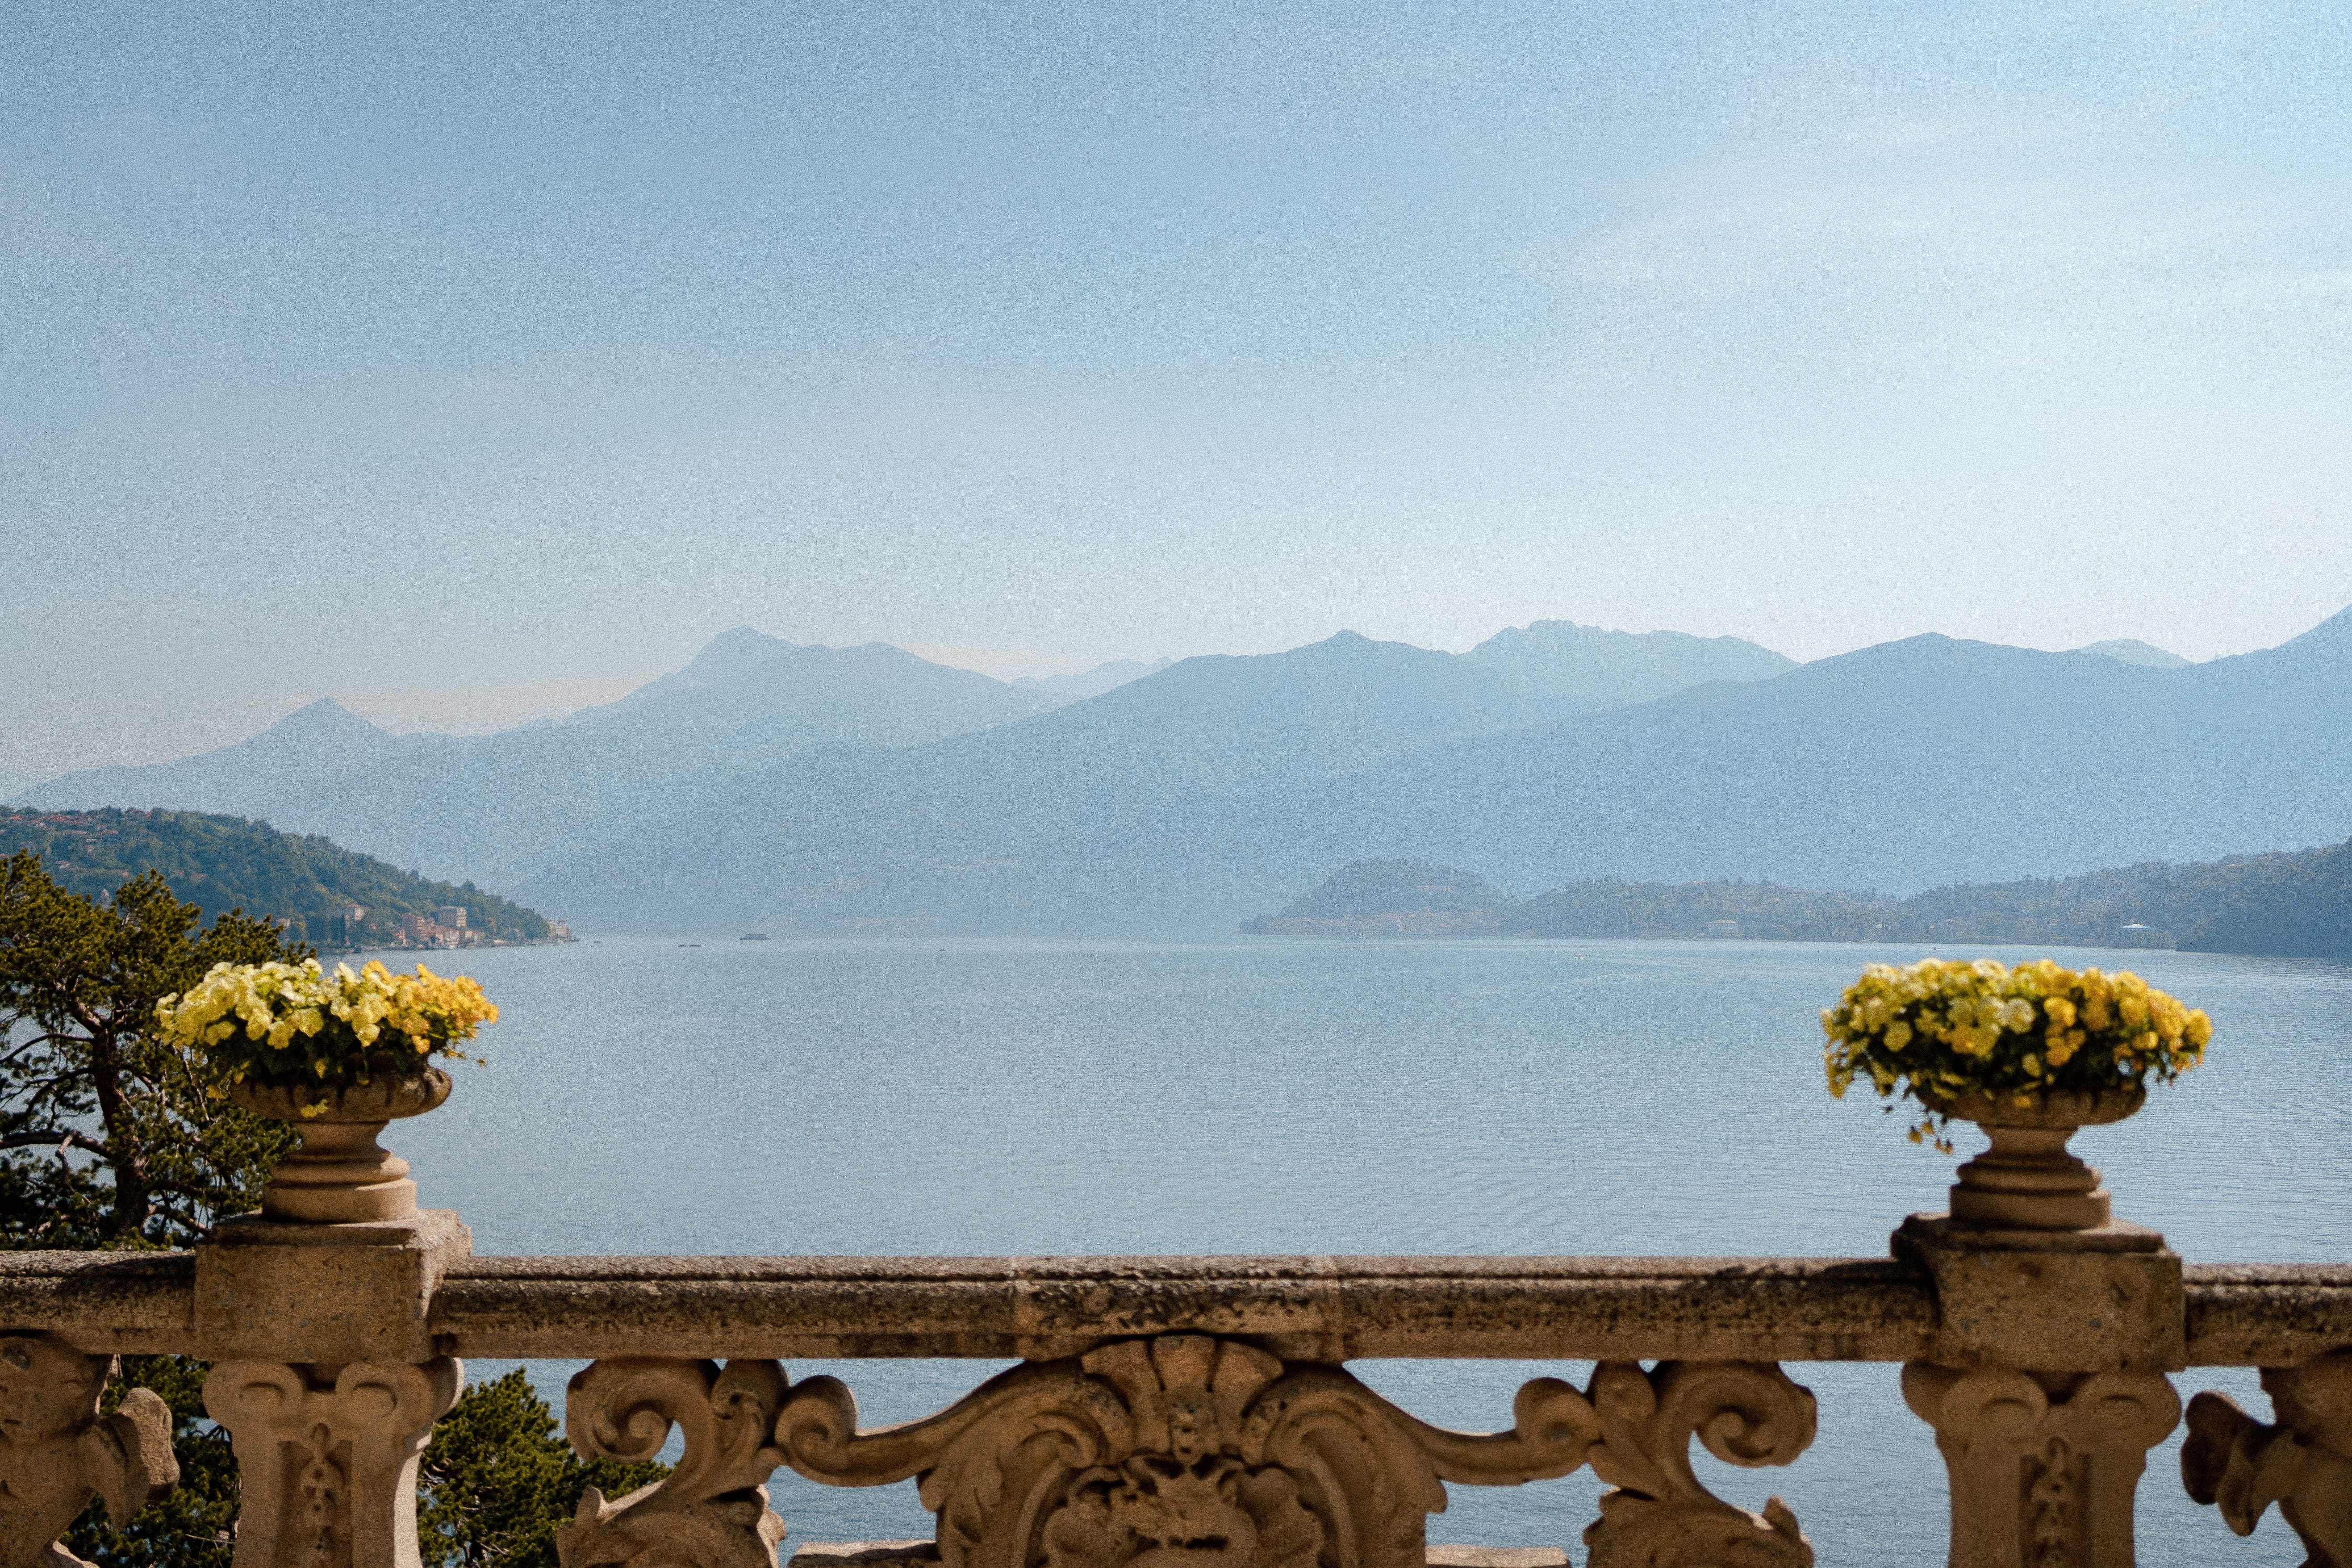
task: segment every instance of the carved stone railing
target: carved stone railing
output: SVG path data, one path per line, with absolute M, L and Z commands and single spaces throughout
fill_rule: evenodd
M 70 1563 L 50 1544 L 94 1495 L 119 1521 L 175 1478 L 162 1404 L 137 1391 L 99 1416 L 111 1356 L 177 1352 L 211 1362 L 205 1407 L 231 1436 L 244 1479 L 236 1568 L 414 1568 L 416 1465 L 434 1422 L 458 1396 L 463 1356 L 588 1359 L 566 1397 L 566 1433 L 583 1455 L 644 1459 L 681 1431 L 685 1458 L 663 1482 L 620 1500 L 590 1493 L 559 1543 L 565 1568 L 677 1563 L 740 1568 L 773 1563 L 783 1531 L 765 1488 L 779 1467 L 835 1487 L 916 1480 L 949 1568 L 1418 1568 L 1444 1483 L 1514 1487 L 1590 1468 L 1609 1488 L 1582 1542 L 1597 1568 L 1808 1564 L 1812 1547 L 1778 1498 L 1756 1512 L 1712 1496 L 1691 1468 L 1691 1443 L 1734 1465 L 1787 1465 L 1813 1440 L 1815 1405 L 1781 1362 L 1896 1362 L 1907 1405 L 1930 1425 L 1952 1478 L 1951 1563 L 1969 1568 L 2122 1568 L 2132 1562 L 2132 1501 L 2147 1455 L 2181 1415 L 2169 1373 L 2194 1365 L 2260 1366 L 2275 1421 L 2262 1425 L 2217 1394 L 2191 1400 L 2182 1470 L 2190 1493 L 2243 1534 L 2274 1501 L 2318 1564 L 2352 1568 L 2352 1268 L 2185 1268 L 2154 1233 L 2119 1223 L 2070 1232 L 1970 1230 L 1933 1215 L 1906 1223 L 1887 1260 L 1357 1258 L 476 1258 L 456 1215 L 429 1210 L 401 1221 L 326 1226 L 240 1219 L 192 1254 L 0 1254 L 0 1568 Z M 1433 1428 L 1360 1383 L 1346 1363 L 1391 1357 L 1593 1361 L 1586 1386 L 1538 1377 L 1483 1436 Z M 842 1382 L 787 1373 L 796 1359 L 1009 1358 L 1020 1363 L 928 1419 L 869 1431 Z

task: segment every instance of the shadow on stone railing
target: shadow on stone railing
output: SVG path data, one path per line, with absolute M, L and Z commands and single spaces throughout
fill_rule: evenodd
M 1813 1440 L 1814 1400 L 1778 1363 L 1815 1360 L 1901 1363 L 1905 1402 L 1932 1427 L 1951 1477 L 1950 1561 L 1966 1568 L 2126 1568 L 2144 1457 L 2180 1419 L 2170 1373 L 2193 1365 L 2261 1366 L 2276 1423 L 2263 1426 L 2215 1394 L 2189 1403 L 2187 1486 L 2242 1534 L 2275 1502 L 2322 1567 L 2352 1568 L 2352 1268 L 2185 1268 L 2156 1233 L 2104 1217 L 2095 1225 L 2069 1229 L 1913 1216 L 1884 1260 L 1500 1258 L 477 1258 L 455 1214 L 426 1210 L 345 1222 L 243 1218 L 190 1254 L 0 1254 L 0 1568 L 71 1563 L 52 1542 L 94 1495 L 120 1520 L 176 1477 L 161 1405 L 135 1393 L 102 1419 L 100 1397 L 114 1354 L 173 1352 L 210 1361 L 205 1408 L 231 1436 L 244 1485 L 236 1568 L 415 1568 L 417 1459 L 472 1356 L 586 1358 L 566 1401 L 567 1435 L 583 1455 L 643 1459 L 682 1433 L 685 1458 L 662 1482 L 621 1499 L 590 1493 L 559 1542 L 564 1568 L 760 1568 L 783 1538 L 765 1486 L 778 1468 L 846 1488 L 916 1479 L 945 1568 L 1537 1568 L 1558 1554 L 1464 1553 L 1424 1544 L 1446 1483 L 1516 1487 L 1590 1468 L 1608 1487 L 1582 1542 L 1593 1568 L 1804 1565 L 1813 1550 L 1780 1499 L 1754 1512 L 1710 1494 L 1692 1470 L 1691 1444 L 1737 1466 L 1787 1465 Z M 1344 1363 L 1376 1357 L 1547 1359 L 1599 1363 L 1586 1386 L 1537 1378 L 1490 1435 L 1433 1428 L 1362 1384 Z M 850 1389 L 830 1376 L 791 1381 L 783 1361 L 872 1357 L 1011 1357 L 1022 1363 L 924 1421 L 861 1430 Z M 917 1556 L 901 1543 L 856 1561 L 877 1565 Z

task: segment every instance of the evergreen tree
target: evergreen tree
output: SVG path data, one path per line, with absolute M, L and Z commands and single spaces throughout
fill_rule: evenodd
M 60 887 L 28 850 L 0 863 L 0 1249 L 140 1249 L 186 1246 L 206 1236 L 220 1218 L 256 1207 L 271 1167 L 299 1142 L 290 1128 L 241 1112 L 210 1093 L 218 1086 L 202 1066 L 157 1037 L 153 1009 L 163 995 L 186 989 L 214 963 L 302 960 L 310 950 L 284 943 L 275 925 L 230 910 L 200 930 L 201 909 L 178 900 L 152 868 L 124 881 L 104 904 Z M 555 1568 L 553 1536 L 591 1483 L 616 1496 L 660 1477 L 667 1466 L 580 1462 L 556 1436 L 554 1416 L 519 1372 L 467 1394 L 436 1430 L 425 1456 L 420 1513 L 425 1562 L 433 1568 Z M 204 1363 L 181 1355 L 129 1357 L 105 1401 L 110 1410 L 128 1386 L 152 1388 L 170 1406 L 182 1479 L 175 1490 L 114 1531 L 95 1503 L 68 1537 L 68 1548 L 105 1568 L 230 1568 L 238 1476 L 227 1436 L 203 1414 Z

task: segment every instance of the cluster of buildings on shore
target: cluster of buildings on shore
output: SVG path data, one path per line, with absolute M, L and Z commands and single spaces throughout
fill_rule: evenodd
M 355 949 L 368 945 L 404 949 L 448 949 L 511 944 L 513 939 L 494 937 L 490 932 L 468 926 L 467 910 L 458 905 L 439 906 L 427 912 L 404 912 L 391 930 L 370 925 L 367 907 L 353 903 L 337 906 L 309 921 L 310 939 L 325 946 Z M 551 920 L 547 941 L 566 942 L 574 939 L 567 923 Z M 282 928 L 294 922 L 280 920 Z

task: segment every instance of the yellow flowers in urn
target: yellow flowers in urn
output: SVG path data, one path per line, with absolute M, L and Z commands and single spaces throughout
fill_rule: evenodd
M 1951 1152 L 1944 1131 L 1953 1102 L 1972 1100 L 2028 1110 L 2056 1097 L 2137 1094 L 2149 1079 L 2166 1082 L 2198 1064 L 2210 1034 L 2210 1019 L 2129 972 L 2071 971 L 2046 958 L 2010 968 L 1995 961 L 1927 960 L 1905 967 L 1872 963 L 1822 1016 L 1829 1089 L 1840 1098 L 1856 1078 L 1867 1078 L 1883 1099 L 1912 1098 L 1922 1109 L 1910 1135 Z
M 370 1083 L 376 1075 L 399 1077 L 422 1073 L 433 1055 L 465 1058 L 457 1047 L 499 1016 L 472 978 L 435 976 L 420 963 L 415 975 L 393 973 L 373 960 L 357 973 L 342 963 L 327 974 L 315 958 L 299 963 L 215 964 L 190 992 L 165 995 L 156 1006 L 156 1020 L 166 1041 L 207 1058 L 234 1084 L 247 1081 L 329 1087 Z

